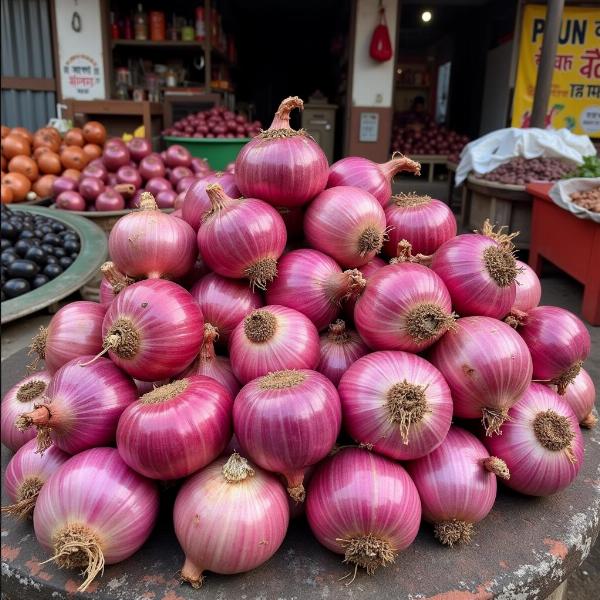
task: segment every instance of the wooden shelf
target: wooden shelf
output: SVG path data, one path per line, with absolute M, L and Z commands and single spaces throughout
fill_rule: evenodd
M 204 49 L 204 43 L 194 40 L 190 41 L 176 40 L 165 40 L 161 41 L 145 40 L 138 40 L 116 39 L 111 41 L 111 42 L 113 48 L 121 46 L 126 47 L 133 47 L 164 48 L 168 47 L 177 48 L 199 48 Z

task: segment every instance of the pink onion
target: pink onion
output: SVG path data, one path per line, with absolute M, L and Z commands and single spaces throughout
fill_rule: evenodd
M 368 353 L 369 349 L 357 333 L 351 329 L 347 329 L 344 321 L 340 319 L 329 325 L 329 331 L 321 335 L 320 340 L 320 361 L 315 369 L 327 377 L 333 384 L 337 386 L 342 376 L 346 371 L 348 367 L 361 357 Z
M 385 215 L 382 207 L 372 195 L 358 188 L 343 186 L 326 190 L 317 196 L 307 209 L 304 224 L 306 238 L 310 246 L 332 257 L 343 267 L 360 267 L 368 262 L 381 251 L 386 233 Z
M 192 157 L 191 161 L 190 166 L 194 173 L 200 175 L 208 174 L 210 171 L 210 167 L 206 159 L 196 157 Z
M 134 278 L 146 277 L 151 278 L 165 277 L 176 278 L 184 276 L 193 267 L 197 254 L 193 230 L 184 222 L 160 211 L 152 195 L 146 193 L 142 195 L 141 210 L 127 214 L 116 222 L 109 235 L 109 253 L 116 267 L 125 274 Z
M 56 198 L 64 192 L 69 191 L 75 191 L 78 187 L 78 183 L 72 179 L 65 177 L 59 177 L 54 180 L 52 187 L 52 195 Z
M 323 459 L 332 449 L 340 431 L 342 416 L 339 397 L 335 386 L 323 375 L 315 371 L 303 369 L 274 371 L 245 385 L 236 397 L 233 410 L 234 430 L 243 451 L 254 462 L 265 469 L 282 474 L 286 480 L 288 492 L 293 500 L 304 502 L 305 492 L 303 483 L 305 469 Z
M 127 144 L 130 154 L 132 160 L 139 162 L 144 158 L 152 153 L 152 146 L 151 141 L 147 139 L 142 137 L 133 137 Z
M 378 350 L 402 350 L 412 352 L 419 352 L 429 347 L 441 337 L 454 324 L 454 317 L 452 313 L 450 296 L 443 282 L 433 271 L 419 264 L 401 263 L 379 268 L 369 279 L 365 290 L 356 303 L 354 311 L 355 324 L 361 338 L 372 348 Z
M 134 185 L 135 188 L 138 189 L 142 187 L 142 178 L 137 168 L 127 165 L 119 168 L 116 174 L 119 183 L 126 183 Z
M 222 457 L 187 480 L 178 493 L 173 514 L 176 536 L 185 554 L 185 562 L 180 576 L 194 587 L 199 587 L 204 579 L 203 571 L 207 570 L 221 574 L 233 574 L 248 571 L 257 567 L 273 556 L 283 541 L 289 521 L 288 502 L 283 488 L 275 477 L 259 468 L 251 465 L 236 452 L 228 458 Z
M 156 202 L 158 207 L 162 209 L 169 208 L 173 208 L 176 196 L 178 196 L 174 190 L 164 190 L 159 192 L 156 196 Z
M 116 174 L 117 173 L 109 172 L 107 176 L 107 183 L 106 181 L 107 186 L 114 187 L 119 184 Z
M 525 312 L 527 312 L 538 306 L 541 299 L 541 285 L 538 277 L 534 271 L 525 263 L 518 260 L 516 262 L 518 270 L 516 281 L 516 296 L 512 308 Z
M 412 543 L 418 532 L 421 515 L 421 505 L 416 488 L 404 468 L 396 463 L 363 449 L 345 448 L 321 464 L 312 477 L 306 503 L 306 513 L 311 530 L 321 544 L 335 553 L 345 555 L 344 561 L 366 569 L 368 574 L 373 574 L 378 567 L 391 565 L 398 554 Z
M 127 286 L 134 282 L 134 280 L 127 277 L 116 268 L 113 262 L 109 261 L 101 265 L 101 271 L 103 275 L 99 290 L 99 299 L 101 304 L 106 305 L 111 303 L 115 296 Z
M 297 97 L 289 97 L 282 101 L 268 130 L 262 132 L 244 146 L 237 157 L 235 165 L 235 178 L 239 189 L 245 197 L 259 198 L 272 205 L 291 207 L 303 205 L 324 190 L 328 176 L 328 163 L 325 154 L 316 142 L 303 130 L 293 130 L 289 124 L 291 110 L 298 108 L 303 109 L 303 101 Z
M 124 409 L 137 398 L 137 391 L 133 381 L 112 362 L 105 358 L 99 358 L 91 364 L 85 363 L 94 357 L 82 356 L 68 362 L 55 373 L 47 389 L 44 403 L 35 405 L 34 410 L 22 414 L 15 423 L 19 431 L 34 426 L 37 430 L 37 441 L 38 451 L 42 452 L 53 444 L 69 454 L 75 454 L 89 448 L 110 444 L 114 442 L 118 420 Z
M 240 322 L 233 331 L 229 344 L 230 356 L 233 371 L 239 381 L 243 384 L 274 371 L 293 369 L 315 369 L 319 361 L 319 337 L 316 328 L 307 317 L 295 310 L 275 305 L 270 305 L 253 311 Z
M 376 256 L 367 263 L 363 265 L 359 269 L 364 279 L 368 282 L 369 278 L 378 270 L 382 267 L 388 264 L 383 259 Z M 354 320 L 354 310 L 358 297 L 356 298 L 351 298 L 347 299 L 344 309 L 345 314 L 351 319 Z
M 389 228 L 389 238 L 385 245 L 385 250 L 389 256 L 395 256 L 398 243 L 403 240 L 407 240 L 411 245 L 414 253 L 428 255 L 432 254 L 446 241 L 456 236 L 457 230 L 457 223 L 454 215 L 447 204 L 428 196 L 413 194 L 407 195 L 401 194 L 392 197 L 385 207 L 386 222 Z
M 79 180 L 78 187 L 80 195 L 87 201 L 95 201 L 98 195 L 104 191 L 105 185 L 101 178 L 94 177 L 83 177 Z
M 409 353 L 388 351 L 372 353 L 361 358 L 351 365 L 342 377 L 338 387 L 344 416 L 345 430 L 359 443 L 372 448 L 377 452 L 395 460 L 410 460 L 424 456 L 441 444 L 450 427 L 452 416 L 452 399 L 449 387 L 439 371 L 423 358 Z
M 26 443 L 36 437 L 35 431 L 31 429 L 24 431 L 19 431 L 15 426 L 15 421 L 21 413 L 32 411 L 35 405 L 43 402 L 51 376 L 48 371 L 38 371 L 26 377 L 9 389 L 2 400 L 0 414 L 0 436 L 1 442 L 14 453 Z
M 490 223 L 486 221 L 482 234 L 463 234 L 448 240 L 434 254 L 431 268 L 442 278 L 452 298 L 452 305 L 461 316 L 477 315 L 502 319 L 507 315 L 514 303 L 516 295 L 516 278 L 518 274 L 516 262 L 512 252 L 511 236 L 493 232 Z
M 527 388 L 532 376 L 532 366 L 531 357 L 522 339 L 506 324 L 488 317 L 465 317 L 458 320 L 455 325 L 434 347 L 428 358 L 443 374 L 452 392 L 455 416 L 470 419 L 481 418 L 487 434 L 498 433 L 506 420 L 510 407 L 514 405 Z
M 382 164 L 378 164 L 366 158 L 353 156 L 344 158 L 331 165 L 327 183 L 327 188 L 343 186 L 351 186 L 360 188 L 372 194 L 384 208 L 392 195 L 391 181 L 396 174 L 402 171 L 407 171 L 420 176 L 420 164 L 404 156 L 394 153 L 391 160 Z
M 177 194 L 181 193 L 185 194 L 191 185 L 198 181 L 198 177 L 193 175 L 183 177 L 177 182 L 176 186 L 176 190 Z M 185 167 L 180 167 L 183 168 Z
M 286 242 L 286 233 L 283 221 L 275 209 L 264 202 L 253 198 L 233 199 L 227 196 L 220 184 L 211 184 L 205 188 L 213 207 L 207 215 L 198 232 L 197 239 L 200 252 L 207 265 L 215 272 L 225 277 L 249 279 L 252 285 L 263 289 L 277 276 L 277 260 L 283 252 Z
M 266 296 L 267 303 L 287 306 L 305 314 L 314 323 L 318 330 L 322 330 L 339 315 L 342 301 L 351 298 L 355 298 L 362 293 L 366 283 L 360 272 L 356 269 L 343 271 L 336 262 L 328 256 L 316 250 L 300 249 L 285 254 L 279 262 L 277 277 L 268 288 Z
M 154 177 L 146 182 L 145 190 L 154 196 L 155 196 L 162 191 L 171 190 L 173 189 L 171 183 L 166 179 L 162 177 Z
M 191 289 L 191 294 L 197 301 L 202 311 L 205 321 L 218 328 L 219 342 L 227 344 L 234 328 L 250 313 L 263 305 L 262 297 L 245 283 L 222 277 L 214 273 L 209 273 L 200 279 Z
M 576 416 L 564 400 L 548 387 L 537 383 L 532 383 L 520 399 L 511 409 L 509 413 L 510 418 L 502 427 L 502 435 L 486 439 L 486 444 L 491 453 L 504 460 L 512 474 L 506 484 L 510 488 L 525 494 L 536 496 L 545 496 L 558 492 L 572 483 L 582 466 L 584 455 L 583 441 Z
M 171 171 L 169 175 L 169 179 L 173 185 L 177 185 L 180 180 L 187 177 L 194 177 L 191 169 L 185 166 L 175 166 Z
M 159 154 L 151 154 L 141 159 L 139 166 L 139 172 L 143 179 L 148 180 L 159 177 L 164 178 L 166 174 L 165 165 Z
M 173 206 L 176 210 L 180 211 L 181 215 L 179 218 L 183 218 L 182 209 L 186 193 L 187 192 L 179 192 L 176 197 L 174 201 Z
M 71 360 L 85 354 L 94 354 L 102 350 L 102 323 L 108 307 L 94 302 L 84 301 L 76 301 L 63 306 L 52 318 L 47 328 L 41 327 L 39 332 L 33 339 L 30 348 L 32 353 L 36 353 L 40 359 L 45 361 L 46 369 L 52 375 L 62 366 Z
M 95 207 L 97 211 L 120 211 L 125 209 L 125 201 L 122 195 L 111 187 L 106 187 L 104 191 L 99 194 L 95 201 Z
M 102 158 L 104 164 L 109 172 L 116 172 L 121 167 L 130 163 L 130 154 L 126 145 L 117 143 L 111 144 L 107 144 L 104 146 Z
M 597 419 L 592 412 L 594 408 L 596 395 L 594 383 L 586 370 L 582 368 L 579 373 L 567 387 L 565 393 L 562 398 L 574 412 L 581 426 L 588 428 L 592 428 L 597 424 Z
M 484 445 L 472 434 L 453 425 L 442 443 L 432 452 L 422 458 L 409 462 L 407 468 L 418 490 L 421 500 L 424 520 L 434 525 L 434 535 L 441 543 L 451 546 L 458 543 L 470 543 L 474 530 L 474 524 L 484 519 L 490 512 L 496 499 L 497 487 L 497 475 L 506 480 L 513 475 L 504 462 L 496 457 L 489 455 Z
M 36 451 L 37 447 L 36 440 L 32 439 L 19 448 L 6 467 L 4 482 L 7 494 L 13 504 L 2 508 L 2 512 L 19 518 L 26 518 L 32 515 L 40 490 L 52 473 L 58 470 L 71 456 L 56 447 L 52 446 L 42 454 Z
M 85 211 L 86 207 L 85 199 L 76 191 L 64 191 L 57 196 L 55 203 L 57 208 L 64 210 L 79 211 Z
M 133 555 L 149 537 L 158 515 L 159 502 L 158 491 L 155 484 L 131 470 L 122 460 L 115 448 L 93 448 L 71 458 L 47 480 L 38 497 L 34 514 L 35 534 L 39 543 L 53 554 L 52 558 L 59 567 L 84 569 L 85 579 L 77 591 L 84 591 L 103 569 L 105 564 L 115 564 Z
M 165 152 L 165 162 L 168 167 L 173 168 L 180 166 L 190 167 L 192 158 L 190 151 L 181 145 L 175 144 L 167 148 Z
M 100 159 L 96 159 L 100 161 L 99 163 L 95 163 L 95 161 L 90 162 L 83 170 L 80 177 L 85 178 L 92 177 L 100 179 L 105 183 L 107 182 L 108 178 L 108 171 Z

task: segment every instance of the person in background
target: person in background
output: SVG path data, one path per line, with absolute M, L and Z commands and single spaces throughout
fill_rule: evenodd
M 418 130 L 428 123 L 431 119 L 426 111 L 425 98 L 422 96 L 416 96 L 413 100 L 410 109 L 399 114 L 398 118 L 400 127 L 406 127 L 413 128 Z

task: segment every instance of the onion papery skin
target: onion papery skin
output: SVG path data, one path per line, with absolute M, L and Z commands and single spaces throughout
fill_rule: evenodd
M 236 378 L 243 384 L 270 372 L 288 369 L 315 369 L 319 361 L 320 355 L 318 332 L 313 323 L 303 314 L 283 306 L 268 305 L 251 313 L 237 325 L 232 334 L 229 345 L 231 365 Z M 255 321 L 264 317 L 267 312 L 266 319 L 271 322 L 270 314 L 274 319 L 273 335 L 263 341 L 254 341 L 248 337 L 246 330 Z
M 506 417 L 508 409 L 515 404 L 527 388 L 532 376 L 532 361 L 527 347 L 509 325 L 488 317 L 466 317 L 457 320 L 455 328 L 447 332 L 429 353 L 429 360 L 442 373 L 452 392 L 455 416 L 468 419 L 483 418 L 488 433 L 498 433 Z M 493 420 L 494 414 L 498 417 L 495 422 L 487 422 Z
M 332 449 L 340 431 L 342 416 L 339 396 L 335 387 L 324 375 L 312 370 L 285 370 L 273 372 L 252 381 L 243 387 L 235 401 L 233 413 L 234 430 L 244 454 L 261 467 L 270 471 L 282 474 L 286 478 L 288 490 L 293 498 L 302 501 L 304 497 L 303 479 L 305 469 L 323 459 Z
M 389 229 L 389 239 L 385 245 L 385 251 L 390 256 L 395 256 L 398 243 L 404 239 L 411 243 L 413 254 L 431 255 L 445 242 L 457 235 L 457 222 L 450 208 L 445 203 L 427 196 L 401 195 L 392 197 L 384 207 L 387 225 Z
M 214 349 L 213 342 L 210 342 L 210 347 L 207 348 L 206 335 L 205 333 L 205 342 L 197 358 L 180 377 L 188 377 L 194 375 L 199 375 L 208 377 L 213 379 L 225 387 L 233 398 L 235 398 L 240 389 L 240 385 L 233 372 L 229 358 L 216 355 Z M 205 332 L 207 324 L 205 324 Z
M 152 195 L 144 191 L 140 203 L 140 209 L 121 217 L 114 225 L 109 236 L 109 253 L 113 262 L 122 273 L 133 278 L 165 278 L 174 279 L 184 276 L 193 266 L 197 256 L 197 251 L 194 231 L 185 221 L 171 216 L 159 210 Z
M 307 249 L 299 249 L 285 254 L 279 262 L 277 277 L 268 288 L 266 296 L 267 304 L 275 304 L 289 307 L 304 313 L 320 331 L 337 318 L 341 310 L 342 302 L 349 297 L 355 297 L 362 293 L 365 283 L 360 273 L 354 269 L 344 272 L 333 259 L 319 251 Z
M 325 190 L 315 198 L 306 211 L 304 222 L 305 237 L 310 246 L 332 257 L 343 267 L 354 268 L 366 264 L 381 251 L 386 234 L 386 223 L 384 210 L 373 195 L 359 188 L 348 186 L 341 186 Z
M 306 504 L 306 514 L 311 530 L 321 544 L 333 552 L 344 555 L 347 551 L 344 541 L 371 536 L 384 543 L 391 555 L 383 562 L 380 555 L 366 566 L 369 573 L 373 573 L 379 564 L 385 565 L 393 561 L 396 554 L 410 545 L 417 535 L 421 516 L 421 504 L 416 487 L 403 467 L 392 461 L 363 449 L 345 448 L 319 465 L 311 479 Z
M 539 279 L 535 272 L 524 262 L 517 260 L 517 266 L 520 270 L 516 279 L 516 297 L 512 309 L 516 309 L 524 312 L 528 312 L 532 309 L 538 306 L 541 299 L 541 284 Z
M 369 353 L 369 348 L 360 337 L 356 331 L 346 328 L 344 321 L 339 320 L 329 326 L 329 331 L 320 335 L 320 359 L 316 369 L 318 371 L 327 377 L 333 384 L 337 386 L 342 376 L 353 363 L 363 356 Z
M 0 412 L 0 422 L 1 442 L 14 453 L 26 443 L 36 437 L 35 429 L 31 428 L 20 432 L 15 426 L 15 422 L 22 413 L 32 411 L 35 404 L 42 403 L 48 386 L 52 378 L 48 371 L 38 371 L 26 377 L 9 389 L 2 400 Z
M 100 269 L 103 276 L 99 289 L 99 299 L 101 304 L 105 305 L 109 305 L 117 294 L 130 284 L 134 283 L 133 279 L 127 277 L 117 269 L 112 261 L 108 261 L 102 265 Z
M 144 476 L 154 479 L 171 480 L 185 477 L 212 462 L 226 446 L 232 435 L 231 417 L 233 404 L 233 397 L 220 383 L 208 377 L 196 375 L 156 388 L 125 409 L 119 421 L 116 437 L 119 453 L 128 466 Z
M 582 368 L 579 373 L 571 383 L 567 386 L 566 391 L 562 398 L 571 408 L 582 426 L 593 427 L 596 423 L 596 418 L 592 413 L 595 403 L 596 394 L 594 382 L 586 370 Z
M 303 130 L 296 131 L 291 129 L 289 125 L 290 112 L 295 108 L 303 109 L 303 101 L 296 97 L 291 97 L 282 101 L 269 129 L 256 136 L 241 149 L 235 163 L 235 178 L 238 188 L 244 196 L 259 198 L 274 206 L 294 207 L 303 205 L 325 189 L 329 173 L 328 161 L 321 147 Z
M 381 258 L 376 256 L 367 263 L 361 266 L 359 270 L 363 276 L 367 281 L 378 270 L 388 264 Z M 346 300 L 344 307 L 344 312 L 350 319 L 354 320 L 354 310 L 358 297 L 356 298 L 351 297 Z
M 472 525 L 484 519 L 492 508 L 496 498 L 497 490 L 496 475 L 485 468 L 484 462 L 490 455 L 483 444 L 472 434 L 453 425 L 442 444 L 429 454 L 407 464 L 408 471 L 419 492 L 424 520 L 435 525 L 456 521 Z M 436 530 L 436 537 L 449 545 L 461 541 L 469 542 L 471 532 L 465 537 L 449 541 L 439 538 Z
M 338 387 L 344 418 L 344 428 L 354 440 L 390 458 L 398 460 L 412 460 L 426 455 L 442 443 L 450 427 L 452 416 L 452 399 L 449 387 L 440 372 L 423 358 L 406 352 L 387 351 L 373 353 L 363 357 L 350 366 L 342 377 Z
M 189 292 L 173 282 L 158 279 L 141 281 L 129 286 L 119 293 L 109 307 L 103 323 L 102 333 L 111 359 L 120 367 L 132 376 L 143 381 L 155 381 L 175 376 L 190 365 L 198 353 L 203 339 L 203 317 L 199 306 Z M 122 324 L 126 325 L 131 335 L 119 336 L 123 346 L 111 346 L 109 336 L 118 333 Z M 131 340 L 131 351 L 126 345 Z
M 202 311 L 205 321 L 217 328 L 219 333 L 218 342 L 226 345 L 234 328 L 250 313 L 264 304 L 260 294 L 250 288 L 246 282 L 232 280 L 213 273 L 209 273 L 196 282 L 191 289 L 191 293 L 198 303 Z
M 126 465 L 115 448 L 93 448 L 72 457 L 48 479 L 39 495 L 34 513 L 34 528 L 37 541 L 53 555 L 56 554 L 56 535 L 75 525 L 81 525 L 97 538 L 105 563 L 114 564 L 124 560 L 134 554 L 147 539 L 153 528 L 158 514 L 159 502 L 158 491 L 154 483 L 136 473 Z
M 354 311 L 354 319 L 357 330 L 362 339 L 374 350 L 401 350 L 411 352 L 419 352 L 434 344 L 453 324 L 452 308 L 450 296 L 442 280 L 431 270 L 421 265 L 410 263 L 401 263 L 380 268 L 368 280 L 366 288 L 357 301 Z M 430 316 L 435 320 L 435 328 L 429 326 Z
M 507 315 L 514 303 L 516 295 L 516 284 L 514 280 L 506 285 L 500 286 L 487 269 L 484 255 L 485 251 L 511 253 L 490 237 L 479 234 L 463 234 L 448 240 L 434 254 L 431 267 L 443 280 L 450 294 L 454 308 L 460 316 L 480 315 L 501 319 Z M 517 276 L 516 263 L 514 263 L 514 272 L 507 275 L 507 281 Z
M 223 475 L 223 468 L 231 458 L 221 457 L 186 481 L 177 495 L 173 515 L 176 536 L 187 558 L 181 576 L 197 587 L 202 583 L 202 571 L 207 570 L 222 574 L 233 574 L 248 571 L 257 567 L 273 556 L 283 541 L 289 521 L 289 513 L 287 496 L 282 486 L 275 476 L 257 467 L 248 465 L 254 473 L 239 482 L 228 482 Z
M 549 306 L 538 306 L 527 313 L 524 324 L 517 329 L 530 351 L 533 363 L 533 378 L 557 384 L 559 393 L 563 394 L 569 383 L 578 373 L 582 363 L 586 360 L 590 352 L 591 341 L 589 332 L 580 319 L 568 310 L 559 307 Z
M 546 496 L 561 491 L 571 484 L 577 475 L 583 463 L 584 454 L 583 441 L 576 415 L 563 399 L 550 388 L 533 382 L 520 399 L 510 410 L 510 420 L 505 423 L 502 429 L 502 435 L 486 439 L 485 443 L 490 453 L 504 460 L 510 471 L 512 477 L 504 484 L 512 489 L 527 495 L 538 496 Z M 534 422 L 537 415 L 549 411 L 565 418 L 572 436 L 569 450 L 550 450 L 541 444 L 534 430 Z
M 52 443 L 62 450 L 70 454 L 75 454 L 87 449 L 113 443 L 119 418 L 126 407 L 137 399 L 137 389 L 132 379 L 107 358 L 99 358 L 88 365 L 84 364 L 94 358 L 89 355 L 74 359 L 59 369 L 54 375 L 47 389 L 47 401 L 38 409 L 29 413 L 34 421 L 28 425 L 38 428 L 38 447 L 41 451 Z

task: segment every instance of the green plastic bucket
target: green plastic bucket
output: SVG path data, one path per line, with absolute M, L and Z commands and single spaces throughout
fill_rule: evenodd
M 225 169 L 228 163 L 235 161 L 238 154 L 241 149 L 251 138 L 185 138 L 170 136 L 163 136 L 167 146 L 178 144 L 188 149 L 193 156 L 207 160 L 211 168 L 218 171 Z

